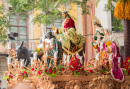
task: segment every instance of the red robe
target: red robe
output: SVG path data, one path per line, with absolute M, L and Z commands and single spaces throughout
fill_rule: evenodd
M 71 17 L 70 19 L 67 19 L 64 24 L 64 28 L 72 28 L 72 27 L 76 30 L 75 26 L 74 21 Z

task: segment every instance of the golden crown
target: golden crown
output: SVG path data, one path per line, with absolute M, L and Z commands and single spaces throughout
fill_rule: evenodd
M 62 13 L 63 11 L 66 12 L 66 8 L 64 7 L 60 4 L 61 9 L 60 10 Z

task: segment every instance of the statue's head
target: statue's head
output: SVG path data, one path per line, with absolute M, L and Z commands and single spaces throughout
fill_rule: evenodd
M 19 56 L 23 47 L 24 41 L 22 41 L 21 45 L 17 45 L 17 44 L 16 42 L 16 47 L 15 51 L 17 56 Z
M 67 11 L 63 11 L 62 14 L 62 15 L 64 18 L 65 19 L 67 17 L 71 18 Z
M 100 20 L 95 16 L 95 18 L 93 22 L 95 28 L 98 27 L 102 27 Z
M 112 30 L 110 29 L 106 29 L 105 27 L 104 31 L 105 35 L 112 35 Z
M 54 37 L 51 31 L 50 31 L 46 33 L 45 37 L 50 39 L 53 38 L 54 38 Z

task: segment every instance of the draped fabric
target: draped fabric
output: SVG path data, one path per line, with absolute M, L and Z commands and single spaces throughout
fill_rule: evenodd
M 116 81 L 123 82 L 124 78 L 124 76 L 122 70 L 122 69 L 121 69 L 122 67 L 123 68 L 123 59 L 121 55 L 120 56 L 119 48 L 114 41 L 113 41 L 111 45 L 112 51 L 114 55 L 114 57 L 112 61 L 113 66 L 112 67 L 111 72 L 112 76 Z M 121 67 L 119 69 L 118 63 L 122 64 L 121 65 Z M 121 61 L 118 61 L 119 60 Z

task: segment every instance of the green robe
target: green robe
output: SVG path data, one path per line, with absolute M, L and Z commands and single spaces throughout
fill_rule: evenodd
M 58 41 L 60 41 L 60 37 L 61 38 L 63 39 L 62 44 L 62 49 L 64 46 L 67 50 L 71 50 L 72 46 L 71 48 L 71 42 L 76 46 L 78 47 L 76 48 L 82 48 L 83 50 L 83 46 L 85 42 L 85 37 L 84 37 L 80 34 L 77 33 L 74 28 L 70 28 L 67 32 L 64 32 L 63 24 L 62 23 L 62 27 L 58 28 L 58 34 L 56 35 L 55 36 Z M 69 35 L 68 36 L 68 34 L 69 34 Z

